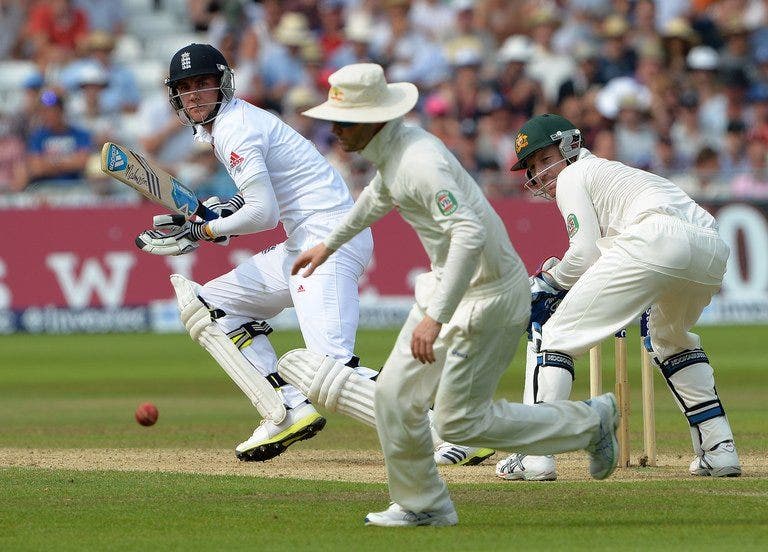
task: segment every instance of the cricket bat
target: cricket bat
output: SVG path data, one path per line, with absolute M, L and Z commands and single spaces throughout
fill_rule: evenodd
M 125 147 L 108 141 L 103 145 L 101 153 L 101 168 L 104 173 L 131 187 L 153 202 L 160 204 L 188 219 L 196 215 L 207 221 L 218 218 L 218 214 L 208 208 L 200 202 L 192 191 L 183 185 L 174 177 L 158 167 L 142 156 Z

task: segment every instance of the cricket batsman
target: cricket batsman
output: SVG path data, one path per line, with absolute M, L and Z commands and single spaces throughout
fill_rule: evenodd
M 183 123 L 194 128 L 194 140 L 210 145 L 218 159 L 224 164 L 240 192 L 224 204 L 210 205 L 221 217 L 208 222 L 185 221 L 180 215 L 158 215 L 153 229 L 141 234 L 136 243 L 145 251 L 160 255 L 178 255 L 194 250 L 201 241 L 227 241 L 229 237 L 273 229 L 281 221 L 288 240 L 261 252 L 202 286 L 179 275 L 171 275 L 183 322 L 193 339 L 208 351 L 252 402 L 264 419 L 249 438 L 235 447 L 236 456 L 243 461 L 266 461 L 280 454 L 291 444 L 314 436 L 327 423 L 303 393 L 284 381 L 276 371 L 276 355 L 267 337 L 273 330 L 265 321 L 293 305 L 306 347 L 340 361 L 366 382 L 376 378 L 379 372 L 360 366 L 354 348 L 359 315 L 358 280 L 371 259 L 373 245 L 370 230 L 361 232 L 342 247 L 339 252 L 311 281 L 290 274 L 297 253 L 320 242 L 346 215 L 354 204 L 346 183 L 312 144 L 275 116 L 234 96 L 234 74 L 221 52 L 208 44 L 192 44 L 179 50 L 171 59 L 167 84 L 170 102 Z M 447 444 L 433 431 L 433 438 L 445 464 L 474 464 L 490 456 L 495 451 Z
M 200 242 L 226 240 L 231 235 L 245 235 L 272 229 L 281 221 L 288 239 L 253 256 L 230 271 L 202 285 L 178 275 L 171 275 L 183 322 L 193 339 L 208 351 L 252 402 L 264 419 L 249 438 L 235 447 L 237 458 L 246 461 L 265 461 L 282 453 L 292 442 L 313 437 L 326 423 L 307 398 L 282 380 L 275 370 L 277 357 L 267 337 L 273 329 L 264 321 L 293 305 L 306 346 L 356 368 L 363 379 L 377 375 L 375 371 L 357 366 L 354 348 L 358 317 L 358 280 L 371 259 L 373 243 L 370 232 L 363 232 L 350 241 L 316 281 L 307 281 L 289 275 L 296 253 L 319 242 L 348 212 L 354 203 L 343 179 L 308 140 L 270 113 L 234 97 L 234 74 L 221 52 L 208 44 L 189 44 L 172 57 L 166 82 L 170 102 L 183 123 L 194 128 L 194 140 L 210 145 L 219 161 L 226 167 L 239 192 L 226 203 L 211 206 L 221 217 L 209 222 L 185 221 L 177 215 L 155 216 L 155 229 L 142 233 L 136 243 L 145 251 L 161 255 L 178 255 L 195 249 Z
M 590 452 L 590 473 L 599 480 L 608 476 L 616 466 L 617 443 L 615 437 L 618 410 L 612 393 L 584 402 L 561 401 L 531 406 L 493 400 L 494 392 L 529 321 L 530 301 L 527 272 L 510 242 L 504 226 L 479 187 L 440 140 L 420 128 L 404 125 L 403 116 L 415 106 L 419 94 L 413 83 L 387 83 L 380 65 L 365 63 L 345 66 L 330 76 L 328 101 L 303 113 L 308 116 L 333 122 L 333 131 L 346 151 L 358 151 L 377 167 L 377 173 L 343 221 L 317 245 L 297 256 L 292 273 L 297 274 L 303 267 L 307 282 L 349 242 L 393 208 L 415 229 L 430 259 L 432 271 L 417 277 L 415 303 L 375 384 L 363 381 L 341 363 L 310 351 L 296 350 L 281 357 L 277 369 L 286 380 L 309 387 L 310 396 L 324 397 L 347 410 L 360 410 L 355 391 L 361 387 L 375 387 L 374 404 L 375 422 L 385 459 L 392 505 L 386 510 L 367 514 L 365 524 L 388 527 L 455 525 L 459 519 L 434 460 L 427 411 L 433 403 L 436 431 L 449 441 L 467 446 L 498 448 L 544 454 L 581 449 Z
M 537 366 L 526 390 L 538 404 L 569 398 L 574 374 L 573 359 L 635 321 L 651 305 L 644 344 L 663 375 L 690 428 L 695 456 L 690 465 L 690 473 L 698 476 L 739 476 L 741 469 L 732 431 L 715 386 L 713 370 L 697 335 L 689 331 L 721 286 L 730 250 L 718 234 L 716 220 L 675 185 L 662 177 L 596 156 L 582 146 L 580 130 L 560 115 L 546 114 L 529 119 L 515 136 L 518 160 L 511 170 L 526 170 L 527 186 L 536 195 L 557 201 L 569 238 L 569 246 L 561 260 L 550 258 L 544 268 L 533 280 L 532 292 L 543 299 L 562 300 L 532 341 L 538 344 Z M 497 464 L 497 475 L 506 479 L 555 479 L 555 458 L 515 454 Z

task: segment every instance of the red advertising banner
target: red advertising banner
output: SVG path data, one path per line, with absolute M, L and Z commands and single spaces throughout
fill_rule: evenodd
M 140 206 L 79 208 L 3 209 L 2 216 L 5 238 L 0 248 L 0 308 L 18 311 L 32 307 L 61 307 L 71 309 L 136 307 L 173 296 L 168 277 L 172 273 L 181 273 L 199 282 L 204 282 L 229 270 L 245 258 L 285 238 L 281 228 L 260 234 L 237 237 L 226 247 L 205 243 L 196 252 L 176 257 L 158 257 L 139 251 L 134 244 L 134 237 L 149 225 L 159 208 L 145 204 Z M 374 225 L 374 259 L 361 284 L 363 293 L 390 296 L 411 296 L 413 277 L 428 267 L 428 261 L 414 232 L 394 211 Z M 568 244 L 562 220 L 553 203 L 509 199 L 495 202 L 494 206 L 506 224 L 513 243 L 530 271 L 547 256 L 561 254 Z
M 0 334 L 22 331 L 41 333 L 156 331 L 179 331 L 178 316 L 168 275 L 178 272 L 201 283 L 226 272 L 251 255 L 285 239 L 282 229 L 233 239 L 228 247 L 205 243 L 195 252 L 177 257 L 159 257 L 140 252 L 134 245 L 135 236 L 145 229 L 158 209 L 149 204 L 126 206 L 3 208 L 1 217 L 4 240 L 0 246 Z M 700 319 L 701 324 L 744 323 L 768 323 L 768 204 L 734 202 L 706 206 L 717 217 L 721 235 L 732 251 L 721 293 L 715 297 Z M 414 232 L 394 211 L 374 225 L 374 257 L 361 282 L 361 326 L 390 327 L 399 325 L 409 308 L 413 281 L 420 272 L 428 269 L 428 261 Z M 564 225 L 554 203 L 509 199 L 492 203 L 506 224 L 511 239 L 530 272 L 547 256 L 561 255 L 568 245 Z

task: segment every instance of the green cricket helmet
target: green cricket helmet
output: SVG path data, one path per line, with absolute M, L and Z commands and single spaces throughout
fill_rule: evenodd
M 581 145 L 581 134 L 575 125 L 560 115 L 552 114 L 542 114 L 528 120 L 519 131 L 515 140 L 515 149 L 518 159 L 510 170 L 514 171 L 526 169 L 526 161 L 535 152 L 547 146 L 554 144 L 559 144 L 559 148 L 566 162 L 570 163 L 578 156 Z

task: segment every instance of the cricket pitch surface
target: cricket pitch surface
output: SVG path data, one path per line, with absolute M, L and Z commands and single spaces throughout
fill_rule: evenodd
M 27 467 L 51 469 L 166 472 L 220 475 L 230 475 L 373 483 L 386 483 L 386 475 L 380 450 L 328 450 L 304 449 L 296 447 L 267 462 L 255 463 L 237 461 L 232 450 L 218 449 L 62 449 L 0 448 L 0 468 Z M 659 454 L 656 467 L 638 467 L 636 458 L 632 457 L 633 467 L 616 470 L 609 480 L 628 481 L 693 478 L 687 471 L 692 456 Z M 445 466 L 440 468 L 441 475 L 448 483 L 486 483 L 496 481 L 500 484 L 516 484 L 498 479 L 494 473 L 495 463 L 506 457 L 506 453 L 498 452 L 479 466 Z M 590 480 L 586 453 L 570 453 L 558 456 L 558 479 L 562 481 L 577 481 Z M 768 478 L 768 457 L 757 454 L 740 454 L 744 478 Z

